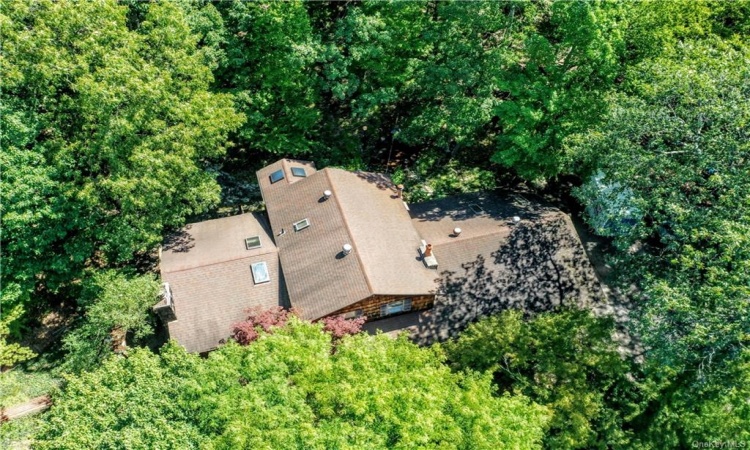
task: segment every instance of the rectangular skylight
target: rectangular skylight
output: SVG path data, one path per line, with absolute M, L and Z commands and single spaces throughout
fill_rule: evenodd
M 293 224 L 293 227 L 295 231 L 300 231 L 310 226 L 310 220 L 306 218 Z
M 261 247 L 261 243 L 260 238 L 259 236 L 251 236 L 253 237 L 246 238 L 245 241 L 246 249 L 248 250 L 257 248 Z
M 291 171 L 294 177 L 306 177 L 306 173 L 304 168 L 298 167 L 293 167 L 292 169 L 291 167 Z
M 272 184 L 284 179 L 285 178 L 283 170 L 280 169 L 272 173 L 269 178 Z
M 266 262 L 262 261 L 264 262 L 259 262 L 251 264 L 251 268 L 254 281 L 255 284 L 265 283 L 270 281 L 270 277 L 267 266 Z

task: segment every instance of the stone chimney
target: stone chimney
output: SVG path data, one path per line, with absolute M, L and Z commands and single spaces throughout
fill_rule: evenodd
M 398 198 L 403 198 L 403 194 L 404 186 L 403 184 L 398 184 L 400 185 L 397 185 L 398 194 Z
M 432 244 L 427 244 L 425 240 L 421 240 L 421 244 L 419 248 L 419 251 L 422 256 L 422 261 L 427 268 L 432 269 L 438 269 L 438 264 L 437 260 L 432 252 Z

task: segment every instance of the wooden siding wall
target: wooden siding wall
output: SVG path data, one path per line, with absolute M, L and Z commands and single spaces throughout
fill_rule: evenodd
M 380 307 L 385 304 L 403 299 L 412 299 L 411 311 L 424 310 L 433 307 L 435 295 L 417 295 L 413 296 L 397 295 L 373 295 L 373 296 L 330 314 L 332 316 L 344 314 L 358 310 L 362 310 L 363 315 L 367 316 L 368 321 L 380 318 Z

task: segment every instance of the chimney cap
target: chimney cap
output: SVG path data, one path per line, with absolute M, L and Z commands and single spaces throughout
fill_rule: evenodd
M 323 193 L 324 197 L 327 198 L 331 197 L 332 196 L 332 192 L 329 190 L 325 190 Z
M 453 232 L 456 237 L 457 236 L 461 234 L 462 230 L 461 228 L 457 227 L 453 229 Z
M 348 255 L 352 250 L 352 246 L 351 245 L 347 243 L 348 244 L 344 244 L 342 248 L 343 252 L 344 255 Z

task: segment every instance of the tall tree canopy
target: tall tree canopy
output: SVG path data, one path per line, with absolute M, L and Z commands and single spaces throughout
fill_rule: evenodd
M 553 412 L 550 429 L 545 438 L 545 447 L 563 449 L 586 448 L 626 448 L 631 441 L 631 434 L 625 427 L 628 417 L 638 410 L 637 388 L 627 379 L 630 368 L 617 351 L 617 344 L 612 340 L 613 326 L 611 320 L 594 318 L 589 311 L 570 310 L 554 313 L 547 313 L 525 321 L 520 311 L 507 311 L 499 315 L 484 319 L 472 325 L 456 340 L 448 343 L 446 347 L 449 361 L 457 369 L 485 371 L 492 374 L 495 382 L 501 392 L 521 393 L 550 408 Z
M 493 396 L 489 377 L 451 373 L 438 349 L 421 349 L 403 339 L 363 335 L 345 337 L 334 346 L 333 336 L 323 331 L 321 324 L 309 324 L 292 317 L 287 325 L 245 347 L 230 343 L 203 360 L 171 345 L 163 349 L 160 357 L 142 349 L 125 358 L 113 358 L 96 371 L 72 378 L 53 406 L 47 424 L 35 443 L 38 448 L 89 448 L 103 446 L 135 448 L 196 448 L 200 447 L 227 448 L 321 449 L 326 448 L 359 449 L 437 447 L 462 449 L 539 448 L 548 412 L 521 395 Z
M 234 112 L 230 96 L 208 92 L 213 76 L 181 9 L 169 2 L 151 3 L 135 30 L 128 29 L 128 9 L 115 2 L 41 1 L 5 1 L 1 15 L 3 51 L 1 64 L 3 133 L 1 138 L 2 200 L 3 291 L 6 305 L 25 297 L 34 287 L 54 291 L 77 280 L 84 268 L 118 265 L 151 251 L 160 242 L 163 229 L 182 224 L 186 216 L 204 211 L 218 201 L 219 187 L 207 165 L 224 154 L 228 132 L 238 127 L 244 118 Z M 14 285 L 21 286 L 12 300 L 5 289 Z
M 745 361 L 750 329 L 750 220 L 750 143 L 750 49 L 744 44 L 707 40 L 678 44 L 673 53 L 635 65 L 628 74 L 627 93 L 612 97 L 613 109 L 602 127 L 575 140 L 586 167 L 600 169 L 610 183 L 620 186 L 643 215 L 616 238 L 622 263 L 632 267 L 631 276 L 645 289 L 643 300 L 638 302 L 635 328 L 647 348 L 647 361 L 652 369 L 670 382 L 659 400 L 663 422 L 683 421 L 672 414 L 675 401 L 687 410 L 709 400 L 724 404 L 727 411 L 748 419 L 746 404 L 727 394 L 728 390 L 742 389 L 740 372 L 748 370 Z M 668 426 L 661 422 L 660 429 L 678 429 L 673 436 L 656 430 L 670 445 L 686 445 L 693 434 L 675 422 Z M 594 202 L 597 190 L 581 189 L 580 197 L 584 203 Z M 727 435 L 736 423 L 726 420 Z
M 239 146 L 244 150 L 262 151 L 285 156 L 309 155 L 312 151 L 319 149 L 316 139 L 320 116 L 313 63 L 318 57 L 319 48 L 313 36 L 306 10 L 300 1 L 268 2 L 249 2 L 237 0 L 230 3 L 218 5 L 223 12 L 226 29 L 225 57 L 219 67 L 217 82 L 220 91 L 234 92 L 238 110 L 244 114 L 246 121 L 237 136 Z

